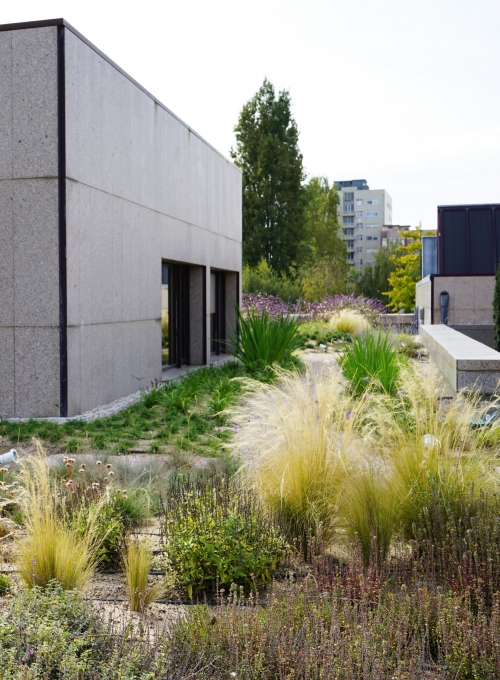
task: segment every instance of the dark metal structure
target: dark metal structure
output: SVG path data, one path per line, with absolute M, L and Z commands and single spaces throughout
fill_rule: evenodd
M 454 275 L 464 276 L 469 275 L 494 275 L 500 261 L 500 204 L 487 204 L 485 205 L 470 205 L 438 206 L 438 274 L 447 276 Z

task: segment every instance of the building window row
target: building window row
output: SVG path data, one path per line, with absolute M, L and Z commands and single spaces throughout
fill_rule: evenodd
M 347 213 L 354 212 L 354 204 L 350 203 L 352 204 L 344 204 L 344 212 L 349 212 Z
M 378 217 L 379 213 L 377 212 L 367 212 L 366 215 L 368 217 Z
M 344 195 L 344 202 L 354 201 L 354 192 L 345 192 Z
M 379 200 L 377 199 L 371 199 L 373 200 L 368 200 L 366 201 L 367 205 L 377 205 L 379 204 Z
M 363 260 L 361 259 L 357 259 L 356 261 L 356 265 L 361 265 L 363 264 Z
M 359 241 L 362 241 L 363 239 L 363 235 L 357 235 L 356 239 Z
M 356 250 L 357 253 L 362 253 L 363 251 L 363 247 L 357 247 Z
M 354 217 L 352 216 L 347 216 L 343 218 L 343 221 L 344 225 L 349 224 L 354 224 Z

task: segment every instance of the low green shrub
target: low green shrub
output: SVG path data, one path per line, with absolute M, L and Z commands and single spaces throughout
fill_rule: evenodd
M 108 630 L 93 611 L 90 603 L 85 601 L 77 591 L 64 591 L 53 581 L 43 590 L 37 587 L 22 591 L 11 601 L 7 610 L 0 615 L 0 674 L 3 680 L 43 680 L 47 679 L 76 680 L 115 680 L 150 680 L 164 677 L 162 669 L 163 661 L 161 656 L 156 659 L 156 650 L 139 634 L 134 633 L 131 629 Z
M 380 388 L 390 394 L 396 393 L 401 363 L 397 352 L 392 344 L 390 334 L 380 331 L 369 333 L 354 338 L 352 344 L 348 346 L 339 361 L 343 375 L 350 382 L 350 388 L 355 395 L 359 396 L 368 390 L 375 388 Z
M 311 321 L 299 325 L 299 335 L 301 342 L 301 347 L 305 349 L 311 342 L 316 348 L 320 344 L 326 344 L 334 342 L 350 342 L 352 338 L 350 334 L 332 330 L 326 322 L 320 321 Z
M 0 573 L 0 596 L 2 596 L 6 594 L 10 589 L 10 580 L 7 575 Z
M 270 514 L 265 512 L 250 491 L 234 487 L 228 478 L 213 478 L 182 484 L 170 491 L 161 513 L 161 523 L 168 559 L 179 583 L 191 598 L 205 591 L 213 594 L 217 585 L 227 587 L 234 583 L 248 589 L 269 581 L 273 570 L 284 556 L 286 549 L 285 542 Z
M 298 324 L 292 317 L 280 316 L 273 317 L 267 312 L 258 313 L 251 312 L 244 318 L 237 307 L 236 311 L 237 317 L 238 333 L 232 331 L 229 336 L 228 352 L 241 361 L 248 370 L 253 371 L 272 366 L 277 364 L 283 367 L 289 366 L 292 359 L 292 353 L 301 346 Z

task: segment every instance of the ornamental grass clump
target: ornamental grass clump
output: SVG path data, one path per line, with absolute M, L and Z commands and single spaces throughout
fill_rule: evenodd
M 396 396 L 391 398 L 386 395 L 372 395 L 369 417 L 379 457 L 386 463 L 388 487 L 398 510 L 396 518 L 405 538 L 412 538 L 416 527 L 423 523 L 433 527 L 433 509 L 438 505 L 449 518 L 459 521 L 465 499 L 477 498 L 486 492 L 493 499 L 498 489 L 497 457 L 499 448 L 489 447 L 482 443 L 481 433 L 474 428 L 474 423 L 483 422 L 491 404 L 480 401 L 480 395 L 460 393 L 453 401 L 447 401 L 446 410 L 441 399 L 442 385 L 435 371 L 430 367 L 429 374 L 425 379 L 416 368 L 409 365 L 401 369 Z
M 328 323 L 328 328 L 335 332 L 353 335 L 368 331 L 369 331 L 371 327 L 369 321 L 358 311 L 351 309 L 344 309 L 334 314 Z
M 75 521 L 66 501 L 66 495 L 59 490 L 57 482 L 50 477 L 49 471 L 41 446 L 37 444 L 38 454 L 21 459 L 21 472 L 24 491 L 20 500 L 23 514 L 26 536 L 19 541 L 16 562 L 21 578 L 31 587 L 45 587 L 52 581 L 59 583 L 63 589 L 83 588 L 90 579 L 97 564 L 102 538 L 98 529 L 98 520 L 101 507 L 105 501 L 104 496 L 85 507 L 87 511 L 83 532 L 77 529 L 81 523 Z
M 236 307 L 238 333 L 231 332 L 228 345 L 228 352 L 241 361 L 249 371 L 253 371 L 275 365 L 287 366 L 293 361 L 292 354 L 301 344 L 297 322 L 291 317 L 278 314 L 274 316 L 267 312 L 258 313 L 250 312 L 245 318 Z
M 249 396 L 239 417 L 240 427 L 235 436 L 235 449 L 243 461 L 249 461 L 242 470 L 246 483 L 254 489 L 265 504 L 280 516 L 290 539 L 299 541 L 305 554 L 310 537 L 319 538 L 328 545 L 337 537 L 339 528 L 338 498 L 345 480 L 357 468 L 362 443 L 354 428 L 359 416 L 361 402 L 355 402 L 337 379 L 329 375 L 316 376 L 309 374 L 303 377 L 288 372 L 278 371 L 279 382 L 275 385 L 248 383 Z M 248 418 L 247 413 L 252 413 L 252 418 Z
M 343 376 L 349 381 L 351 392 L 358 397 L 365 392 L 379 389 L 389 394 L 396 394 L 398 381 L 402 361 L 392 343 L 389 333 L 379 330 L 375 332 L 368 332 L 361 336 L 354 337 L 352 344 L 346 347 L 345 351 L 339 361 Z
M 148 583 L 153 554 L 151 547 L 145 541 L 129 540 L 127 546 L 122 555 L 123 569 L 125 574 L 127 585 L 127 593 L 129 600 L 129 606 L 131 611 L 144 611 L 151 603 L 165 595 L 170 583 L 167 577 L 150 586 Z

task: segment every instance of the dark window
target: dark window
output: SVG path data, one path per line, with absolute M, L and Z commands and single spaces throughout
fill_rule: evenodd
M 461 209 L 455 210 L 444 210 L 442 215 L 443 251 L 444 260 L 443 264 L 444 270 L 442 274 L 468 274 L 467 249 L 466 218 L 465 210 Z
M 469 209 L 469 238 L 470 246 L 471 274 L 494 274 L 494 250 L 492 220 L 492 213 L 490 209 Z
M 225 272 L 211 272 L 210 292 L 211 300 L 210 312 L 211 316 L 211 353 L 218 355 L 225 352 L 225 341 L 226 337 L 225 330 L 226 315 L 225 308 Z
M 162 363 L 164 367 L 173 366 L 179 367 L 185 364 L 189 364 L 189 266 L 168 264 L 162 263 Z

